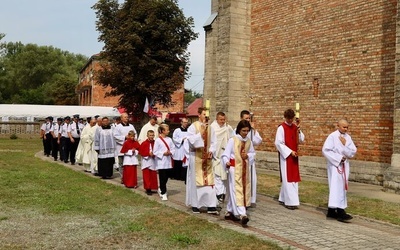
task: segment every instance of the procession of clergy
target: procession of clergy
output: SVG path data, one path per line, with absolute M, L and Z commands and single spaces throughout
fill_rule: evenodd
M 149 196 L 157 192 L 163 201 L 168 200 L 167 191 L 168 179 L 183 180 L 186 185 L 186 205 L 191 207 L 193 213 L 200 213 L 200 208 L 206 208 L 207 213 L 218 215 L 221 204 L 227 201 L 225 219 L 236 221 L 246 226 L 249 221 L 247 209 L 256 205 L 256 194 L 257 178 L 255 164 L 255 147 L 262 142 L 262 138 L 255 128 L 251 113 L 244 109 L 240 114 L 240 121 L 234 130 L 228 123 L 226 115 L 222 112 L 218 112 L 214 121 L 209 125 L 206 109 L 201 107 L 198 111 L 198 120 L 189 126 L 187 118 L 181 119 L 181 126 L 173 131 L 172 138 L 169 137 L 170 131 L 167 124 L 157 125 L 157 117 L 151 117 L 148 123 L 143 126 L 138 135 L 127 114 L 123 113 L 112 125 L 107 117 L 95 117 L 88 120 L 86 126 L 79 122 L 79 116 L 75 115 L 72 124 L 68 117 L 52 125 L 51 116 L 42 127 L 42 137 L 44 141 L 44 152 L 48 157 L 52 150 L 52 155 L 57 161 L 57 145 L 60 150 L 60 159 L 67 163 L 69 158 L 72 164 L 78 163 L 83 165 L 84 170 L 105 179 L 112 178 L 114 169 L 120 172 L 122 182 L 126 187 L 138 188 L 137 166 L 141 166 L 144 188 Z M 350 137 L 347 133 L 348 123 L 341 119 L 338 124 L 338 131 L 333 132 L 326 141 L 323 148 L 323 153 L 328 162 L 328 176 L 330 191 L 327 217 L 348 222 L 352 217 L 343 210 L 347 207 L 346 195 L 349 170 L 348 159 L 355 155 L 356 149 Z M 279 196 L 279 202 L 289 210 L 297 209 L 299 205 L 298 184 L 300 180 L 299 162 L 297 152 L 298 144 L 304 141 L 304 135 L 300 128 L 300 122 L 291 108 L 284 112 L 285 121 L 278 127 L 275 142 L 279 155 L 282 186 Z M 47 138 L 53 142 L 48 143 Z

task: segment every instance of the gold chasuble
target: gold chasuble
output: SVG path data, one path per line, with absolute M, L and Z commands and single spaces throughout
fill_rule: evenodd
M 193 124 L 196 129 L 196 133 L 201 133 L 202 138 L 204 142 L 204 147 L 195 149 L 195 168 L 196 182 L 196 186 L 214 186 L 214 174 L 212 168 L 211 159 L 208 159 L 208 150 L 210 143 L 211 134 L 210 130 L 210 126 L 207 126 L 207 129 L 203 128 L 201 122 L 197 121 Z
M 250 171 L 248 159 L 246 160 L 242 159 L 241 152 L 245 152 L 247 154 L 249 150 L 251 143 L 249 139 L 245 142 L 236 137 L 233 137 L 234 141 L 235 169 L 235 186 L 236 202 L 237 206 L 243 206 L 247 207 L 251 205 L 251 190 Z

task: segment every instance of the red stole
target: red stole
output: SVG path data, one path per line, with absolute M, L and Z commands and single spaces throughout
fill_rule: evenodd
M 299 182 L 301 181 L 299 168 L 299 161 L 298 157 L 295 157 L 291 155 L 289 155 L 286 159 L 286 168 L 287 182 Z M 298 147 L 297 134 L 298 133 L 297 126 L 293 123 L 291 127 L 285 123 L 281 123 L 284 130 L 284 134 L 285 144 L 288 147 L 293 151 L 297 151 Z
M 127 139 L 124 143 L 122 148 L 120 152 L 122 153 L 126 153 L 130 150 L 136 150 L 140 148 L 140 144 L 136 141 L 131 139 Z
M 141 143 L 139 150 L 139 154 L 144 157 L 150 156 L 150 150 L 151 152 L 154 147 L 154 142 L 156 141 L 152 140 L 154 141 L 149 141 L 149 139 L 146 140 Z M 151 150 L 150 149 L 151 147 Z
M 159 136 L 159 137 L 165 145 L 168 151 L 170 151 L 170 147 L 169 146 L 166 142 L 162 136 Z M 169 156 L 171 159 L 171 166 L 174 167 L 174 161 L 171 155 Z

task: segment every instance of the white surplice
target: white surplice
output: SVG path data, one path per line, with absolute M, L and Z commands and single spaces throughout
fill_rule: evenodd
M 345 187 L 348 183 L 348 180 L 350 172 L 350 168 L 349 159 L 354 157 L 357 151 L 357 149 L 353 142 L 351 138 L 347 133 L 343 134 L 337 131 L 331 133 L 327 138 L 322 148 L 322 152 L 327 161 L 327 167 L 329 190 L 329 197 L 328 208 L 338 208 L 345 209 L 347 206 L 347 199 Z M 343 137 L 347 140 L 344 146 L 338 137 Z M 343 164 L 341 161 L 344 156 L 346 159 Z
M 184 142 L 187 137 L 188 133 L 187 131 L 182 131 L 181 128 L 176 128 L 173 133 L 173 137 L 172 138 L 176 149 L 174 154 L 173 157 L 174 160 L 181 161 L 185 158 Z M 183 161 L 183 166 L 187 166 L 188 159 L 184 163 Z
M 172 154 L 174 154 L 175 150 L 175 146 L 170 137 L 166 137 L 162 139 L 164 139 L 165 143 L 164 143 L 161 138 L 157 138 L 155 141 L 154 146 L 153 153 L 155 156 L 155 162 L 156 168 L 157 170 L 164 169 L 172 169 L 173 167 L 172 162 L 173 160 L 171 155 L 167 156 L 163 154 L 169 150 Z M 167 144 L 169 148 L 168 150 L 167 146 L 164 144 L 166 143 Z
M 116 144 L 115 151 L 116 151 L 116 155 L 121 156 L 125 155 L 124 154 L 120 152 L 123 145 L 129 132 L 129 131 L 133 130 L 135 134 L 135 138 L 137 138 L 137 133 L 133 125 L 131 124 L 127 124 L 125 125 L 121 123 L 117 125 L 116 125 L 114 129 L 113 128 L 113 133 Z
M 157 139 L 159 135 L 158 132 L 159 124 L 151 125 L 150 121 L 147 123 L 141 128 L 139 136 L 136 138 L 138 138 L 138 142 L 141 143 L 146 140 L 147 140 L 147 133 L 149 130 L 153 130 L 155 135 L 154 139 Z

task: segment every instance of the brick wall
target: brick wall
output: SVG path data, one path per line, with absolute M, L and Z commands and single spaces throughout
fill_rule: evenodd
M 97 59 L 98 55 L 93 55 L 85 66 L 80 73 L 79 81 L 80 81 L 76 89 L 76 91 L 79 96 L 79 105 L 84 106 L 98 106 L 113 107 L 118 105 L 119 96 L 111 96 L 105 97 L 106 93 L 110 91 L 112 87 L 104 87 L 97 83 L 95 79 L 95 73 L 101 69 L 100 63 Z
M 274 0 L 252 0 L 250 58 L 250 87 L 252 91 L 253 100 L 251 109 L 255 112 L 255 120 L 264 140 L 258 150 L 276 151 L 273 143 L 277 126 L 283 121 L 283 111 L 287 108 L 294 108 L 296 102 L 300 103 L 301 108 L 300 115 L 303 130 L 306 136 L 306 143 L 301 146 L 302 155 L 321 156 L 321 148 L 327 135 L 334 130 L 338 119 L 344 117 L 350 121 L 350 133 L 358 148 L 356 160 L 389 163 L 392 152 L 393 133 L 395 53 L 397 1 L 368 1 L 354 0 L 350 1 L 334 0 L 328 1 Z
M 114 107 L 118 105 L 120 96 L 109 96 L 105 97 L 108 92 L 113 88 L 109 87 L 104 87 L 97 83 L 95 79 L 95 73 L 101 69 L 100 63 L 97 59 L 99 55 L 93 55 L 89 60 L 85 67 L 81 70 L 79 79 L 79 83 L 76 89 L 80 101 L 79 105 L 88 106 L 99 106 Z M 173 93 L 172 97 L 173 105 L 166 107 L 160 105 L 156 105 L 159 111 L 168 113 L 169 112 L 183 112 L 184 98 L 184 88 L 182 82 L 182 87 Z

